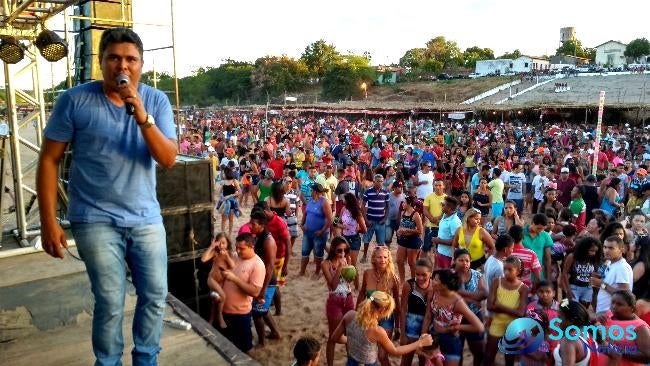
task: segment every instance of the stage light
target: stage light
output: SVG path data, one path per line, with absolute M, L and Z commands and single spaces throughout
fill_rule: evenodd
M 10 36 L 3 36 L 0 40 L 0 59 L 6 63 L 11 64 L 15 64 L 21 61 L 24 57 L 24 53 L 25 49 L 23 45 L 15 38 Z
M 68 45 L 62 38 L 53 31 L 45 29 L 38 36 L 34 44 L 39 50 L 42 56 L 49 62 L 55 62 L 67 56 L 68 52 Z

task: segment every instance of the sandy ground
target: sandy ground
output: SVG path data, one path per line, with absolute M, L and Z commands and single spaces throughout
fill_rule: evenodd
M 255 348 L 252 352 L 252 357 L 264 365 L 289 365 L 293 362 L 292 352 L 295 342 L 301 337 L 307 335 L 312 336 L 323 342 L 323 349 L 321 355 L 321 365 L 326 365 L 324 346 L 328 336 L 328 328 L 325 313 L 325 305 L 328 291 L 323 276 L 316 280 L 312 278 L 315 267 L 312 260 L 307 270 L 307 275 L 303 277 L 298 276 L 300 261 L 300 251 L 302 237 L 299 233 L 289 264 L 289 273 L 285 286 L 281 288 L 282 298 L 282 316 L 273 316 L 279 327 L 281 334 L 281 340 L 268 340 L 265 348 Z M 244 214 L 233 224 L 233 233 L 236 233 L 240 226 L 247 222 L 250 211 L 250 204 L 242 209 Z M 334 365 L 345 365 L 345 347 L 337 344 Z M 466 345 L 464 365 L 471 365 L 471 356 Z M 390 359 L 392 365 L 399 365 L 400 357 L 394 357 Z M 360 274 L 364 270 L 369 268 L 370 264 L 359 264 Z M 397 246 L 394 241 L 390 248 L 394 259 Z M 221 223 L 220 218 L 217 222 L 216 230 L 221 231 Z M 357 298 L 358 292 L 353 291 L 353 297 Z M 254 343 L 258 342 L 254 331 Z M 270 310 L 274 315 L 274 307 Z M 413 365 L 417 365 L 417 361 L 414 361 Z

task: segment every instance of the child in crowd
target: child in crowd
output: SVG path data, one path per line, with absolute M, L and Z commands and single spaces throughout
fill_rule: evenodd
M 548 366 L 548 363 L 551 349 L 553 349 L 550 343 L 548 335 L 549 321 L 547 314 L 538 310 L 532 310 L 529 308 L 526 312 L 526 317 L 530 318 L 536 321 L 541 327 L 544 335 L 544 339 L 537 349 L 532 352 L 522 354 L 520 360 L 520 366 Z
M 213 260 L 211 270 L 208 276 L 208 286 L 210 289 L 210 296 L 212 299 L 212 304 L 209 321 L 212 325 L 216 319 L 221 328 L 226 328 L 226 324 L 223 315 L 223 309 L 226 297 L 223 287 L 224 278 L 221 271 L 234 269 L 235 263 L 231 254 L 233 249 L 232 244 L 226 233 L 222 232 L 217 235 L 208 249 L 204 253 L 201 259 L 203 263 Z
M 302 336 L 296 343 L 293 349 L 293 354 L 296 361 L 291 366 L 315 366 L 319 365 L 320 357 L 321 345 L 319 341 L 312 337 L 308 336 Z
M 506 329 L 512 320 L 524 316 L 527 304 L 529 289 L 519 278 L 522 266 L 519 258 L 511 255 L 506 258 L 503 262 L 503 277 L 493 279 L 490 285 L 490 290 L 487 302 L 487 309 L 493 313 L 492 319 L 489 329 L 489 334 L 486 346 L 486 365 L 493 365 L 496 356 L 499 339 L 505 335 Z M 514 366 L 514 355 L 505 355 L 506 366 Z
M 416 351 L 417 354 L 424 357 L 425 361 L 424 366 L 443 366 L 445 359 L 444 355 L 440 351 L 440 347 L 436 337 L 433 337 L 433 343 L 429 346 L 423 347 Z
M 537 300 L 534 300 L 528 304 L 527 309 L 528 312 L 539 312 L 544 314 L 547 319 L 553 319 L 558 317 L 558 311 L 559 305 L 555 297 L 555 292 L 553 284 L 545 279 L 537 283 L 536 290 Z
M 539 282 L 541 278 L 541 265 L 537 256 L 533 250 L 524 247 L 522 243 L 524 234 L 523 233 L 523 227 L 519 225 L 514 225 L 510 227 L 508 234 L 513 238 L 514 245 L 512 254 L 520 259 L 522 263 L 522 270 L 520 276 L 521 281 L 532 290 L 533 288 L 533 284 Z

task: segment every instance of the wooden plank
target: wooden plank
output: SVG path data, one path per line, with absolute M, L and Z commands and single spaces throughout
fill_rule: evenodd
M 216 349 L 222 357 L 232 365 L 260 365 L 260 364 L 238 349 L 227 339 L 207 322 L 197 314 L 190 309 L 183 303 L 169 294 L 167 300 L 168 305 L 183 319 L 191 324 L 196 332 Z

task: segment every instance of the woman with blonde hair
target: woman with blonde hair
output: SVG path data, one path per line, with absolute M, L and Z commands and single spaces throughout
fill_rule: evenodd
M 400 328 L 399 319 L 399 311 L 400 307 L 399 298 L 400 282 L 396 274 L 391 253 L 387 246 L 377 246 L 373 251 L 371 257 L 371 262 L 372 268 L 365 270 L 362 277 L 362 282 L 357 301 L 358 310 L 364 300 L 372 297 L 375 292 L 379 291 L 391 294 L 395 300 L 396 304 L 396 311 L 387 313 L 386 316 L 379 318 L 379 326 L 383 328 L 390 339 L 392 339 L 394 329 L 398 334 Z M 380 364 L 384 366 L 390 365 L 387 353 L 380 348 L 378 355 Z
M 488 231 L 481 227 L 481 211 L 472 207 L 465 214 L 463 224 L 456 232 L 452 241 L 453 251 L 459 248 L 464 248 L 468 250 L 470 254 L 472 269 L 478 269 L 486 262 L 485 251 L 487 247 L 488 252 L 492 252 L 494 248 L 494 240 Z
M 421 347 L 425 347 L 432 344 L 432 338 L 430 334 L 424 334 L 416 341 L 412 343 L 395 347 L 389 335 L 379 324 L 379 320 L 392 315 L 396 306 L 394 298 L 382 291 L 376 291 L 359 305 L 357 311 L 349 311 L 343 318 L 328 340 L 327 353 L 327 365 L 332 366 L 334 362 L 334 344 L 338 342 L 347 343 L 347 366 L 366 365 L 377 365 L 377 361 L 381 352 L 395 356 L 400 356 L 412 352 Z

